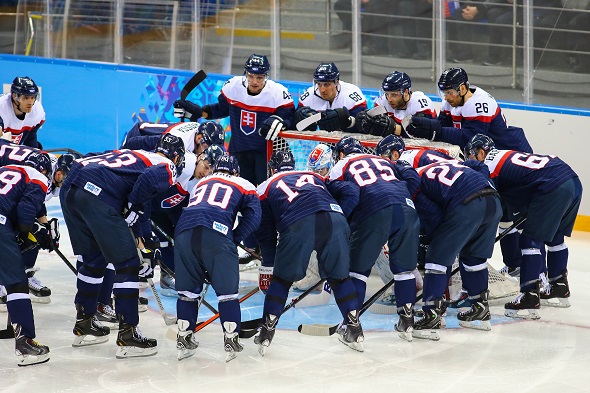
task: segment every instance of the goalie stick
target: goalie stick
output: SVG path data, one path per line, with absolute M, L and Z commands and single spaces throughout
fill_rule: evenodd
M 306 335 L 321 336 L 331 336 L 336 332 L 338 325 L 333 326 L 322 324 L 307 325 L 303 324 L 298 327 L 299 332 Z M 359 311 L 359 316 L 363 314 L 379 297 L 383 295 L 394 282 L 393 278 L 391 281 L 386 284 L 369 299 L 364 303 Z M 506 236 L 510 232 L 526 220 L 526 217 L 520 217 L 508 228 L 501 233 L 494 239 L 496 243 Z M 451 277 L 457 273 L 460 269 L 457 266 L 451 273 Z M 416 297 L 416 302 L 422 299 L 422 292 Z M 397 308 L 392 305 L 393 310 Z

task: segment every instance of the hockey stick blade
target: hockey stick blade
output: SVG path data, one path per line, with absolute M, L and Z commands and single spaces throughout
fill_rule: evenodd
M 188 81 L 181 91 L 180 96 L 181 100 L 185 100 L 192 90 L 194 90 L 207 76 L 207 74 L 202 70 L 200 70 Z
M 309 126 L 321 120 L 322 113 L 317 113 L 315 114 L 310 116 L 300 121 L 296 124 L 296 130 L 301 131 L 305 129 Z
M 369 110 L 368 110 L 366 114 L 371 117 L 372 117 L 387 113 L 387 111 L 384 106 L 379 105 Z

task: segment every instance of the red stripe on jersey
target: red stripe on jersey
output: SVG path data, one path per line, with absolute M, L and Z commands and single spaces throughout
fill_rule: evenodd
M 20 129 L 14 129 L 10 127 L 6 127 L 4 132 L 10 132 L 14 135 L 18 135 L 26 131 L 30 131 L 34 128 L 38 126 L 41 126 L 44 122 L 45 121 L 41 121 L 41 122 L 34 126 L 24 126 Z
M 256 189 L 248 190 L 244 188 L 240 185 L 229 178 L 227 179 L 220 177 L 211 177 L 199 182 L 197 186 L 200 187 L 201 185 L 209 183 L 214 181 L 216 182 L 220 182 L 225 184 L 234 186 L 244 195 L 256 195 Z
M 493 115 L 489 116 L 482 115 L 471 117 L 464 117 L 465 120 L 475 121 L 479 121 L 485 123 L 489 123 L 500 113 L 500 109 L 498 106 L 496 111 Z
M 494 178 L 498 176 L 499 176 L 501 169 L 503 166 L 506 160 L 510 157 L 516 152 L 514 151 L 509 151 L 508 153 L 504 154 L 504 156 L 500 159 L 498 163 L 495 167 L 493 172 L 491 173 L 490 174 L 490 178 Z
M 222 90 L 221 94 L 226 98 L 226 100 L 230 106 L 238 107 L 238 108 L 246 110 L 250 112 L 260 112 L 273 114 L 276 110 L 276 107 L 254 106 L 246 104 L 236 100 L 233 100 L 227 97 Z M 293 103 L 290 105 L 294 107 Z

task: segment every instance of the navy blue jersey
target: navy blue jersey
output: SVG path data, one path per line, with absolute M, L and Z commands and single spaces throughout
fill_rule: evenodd
M 86 190 L 117 209 L 122 209 L 128 202 L 142 204 L 150 200 L 153 196 L 166 190 L 176 182 L 176 167 L 170 160 L 158 154 L 139 150 L 116 150 L 109 153 L 77 160 L 83 167 L 74 166 L 67 179 L 70 183 Z
M 32 148 L 27 146 L 14 144 L 4 139 L 0 139 L 0 166 L 12 165 L 22 165 L 27 156 L 34 151 L 39 151 L 38 149 Z
M 0 225 L 15 226 L 19 224 L 29 227 L 33 225 L 35 219 L 42 208 L 48 188 L 48 182 L 47 177 L 32 167 L 15 165 L 9 165 L 0 168 Z
M 456 162 L 450 161 L 446 162 L 435 163 L 415 169 L 420 177 L 420 188 L 417 192 L 414 198 L 422 226 L 429 232 L 438 226 L 445 214 L 453 209 L 464 201 L 468 197 L 486 188 L 492 188 L 489 179 L 480 173 L 466 166 L 460 164 Z
M 409 149 L 404 151 L 403 151 L 398 160 L 406 161 L 414 168 L 425 166 L 431 164 L 435 162 L 447 161 L 452 160 L 457 161 L 450 156 L 442 152 L 436 150 L 424 149 Z
M 577 176 L 570 166 L 556 156 L 531 154 L 509 150 L 494 150 L 489 151 L 484 161 L 489 169 L 491 177 L 504 202 L 517 209 L 525 208 L 535 196 L 549 193 L 569 179 Z
M 216 173 L 202 179 L 191 192 L 191 196 L 188 206 L 183 211 L 175 229 L 175 236 L 186 230 L 201 226 L 209 228 L 219 232 L 226 236 L 235 243 L 238 243 L 253 232 L 259 225 L 261 217 L 261 207 L 254 185 L 242 178 L 221 173 Z M 242 215 L 236 228 L 234 227 L 238 211 Z
M 367 217 L 388 206 L 395 204 L 406 205 L 411 198 L 406 182 L 400 179 L 395 175 L 394 164 L 389 160 L 372 155 L 362 154 L 351 154 L 338 161 L 329 174 L 329 190 L 336 198 L 348 217 L 350 211 L 357 218 Z M 358 190 L 358 198 L 351 192 L 342 192 L 346 188 Z

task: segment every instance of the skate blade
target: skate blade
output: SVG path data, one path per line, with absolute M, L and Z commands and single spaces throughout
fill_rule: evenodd
M 343 343 L 343 344 L 356 351 L 360 352 L 364 352 L 364 348 L 362 342 L 348 342 L 344 340 L 342 336 L 339 336 L 339 341 Z
M 265 356 L 266 350 L 268 347 L 268 345 L 260 344 L 258 344 L 258 350 L 259 354 L 263 357 Z
M 398 336 L 403 339 L 409 342 L 413 342 L 413 338 L 412 333 L 413 329 L 405 332 L 398 332 Z
M 133 346 L 123 346 L 118 348 L 116 355 L 116 359 L 122 359 L 132 357 L 146 357 L 156 355 L 158 351 L 157 347 L 146 348 L 142 348 Z
M 227 363 L 236 358 L 238 353 L 233 351 L 229 352 L 226 352 L 226 363 Z
M 32 295 L 31 294 L 30 299 L 32 303 L 44 304 L 48 304 L 51 302 L 51 298 L 49 296 L 43 297 L 39 297 Z
M 109 340 L 109 335 L 101 336 L 83 335 L 81 336 L 75 336 L 74 341 L 73 339 L 72 346 L 75 347 L 80 347 L 99 344 L 106 342 Z
M 550 299 L 541 299 L 541 305 L 544 306 L 560 308 L 567 308 L 571 306 L 571 305 L 568 298 L 552 298 Z
M 428 329 L 424 330 L 415 330 L 411 333 L 413 338 L 424 339 L 435 341 L 439 341 L 440 340 L 440 336 L 437 328 L 435 331 L 434 329 Z
M 21 367 L 37 364 L 47 363 L 50 359 L 49 354 L 44 354 L 42 355 L 23 355 L 17 356 L 18 360 L 17 365 Z
M 524 309 L 518 310 L 506 309 L 505 312 L 505 316 L 516 318 L 531 320 L 537 320 L 542 318 L 536 309 Z
M 177 357 L 178 361 L 188 358 L 194 355 L 196 351 L 195 349 L 182 349 L 177 351 Z
M 483 321 L 479 320 L 475 321 L 463 321 L 459 320 L 459 324 L 461 327 L 468 328 L 476 330 L 489 331 L 491 331 L 491 325 L 490 321 Z
M 173 297 L 178 298 L 178 294 L 177 291 L 169 288 L 161 288 L 161 295 L 167 297 Z
M 148 306 L 146 305 L 138 304 L 138 312 L 146 312 L 148 310 Z

